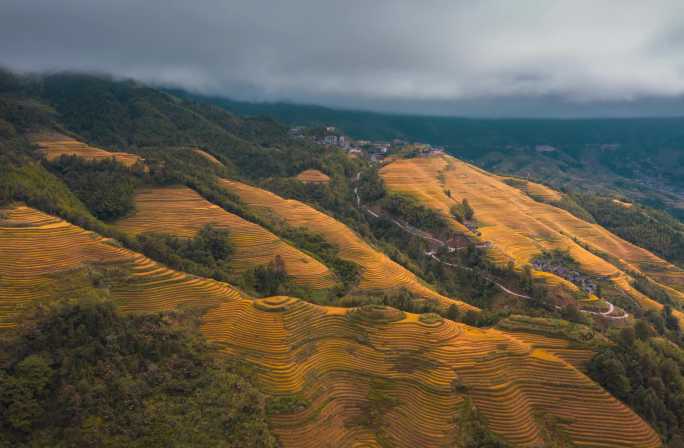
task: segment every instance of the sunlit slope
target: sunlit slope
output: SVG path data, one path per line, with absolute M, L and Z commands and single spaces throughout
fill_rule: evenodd
M 281 256 L 289 275 L 300 285 L 316 289 L 333 287 L 335 283 L 334 276 L 328 268 L 316 259 L 283 241 L 275 235 L 262 227 L 226 211 L 220 207 L 209 202 L 192 189 L 183 186 L 143 188 L 137 191 L 135 197 L 136 212 L 131 216 L 117 222 L 116 226 L 125 231 L 135 234 L 146 232 L 160 232 L 182 237 L 194 237 L 203 226 L 210 224 L 227 229 L 230 233 L 230 242 L 235 251 L 231 256 L 230 266 L 238 274 L 256 266 L 267 264 L 273 260 L 275 256 Z
M 314 169 L 309 169 L 299 173 L 296 177 L 299 181 L 307 183 L 327 183 L 330 181 L 330 177 L 318 170 Z
M 504 181 L 510 180 L 519 183 L 516 187 L 527 193 L 530 196 L 541 199 L 548 202 L 559 201 L 562 199 L 562 195 L 557 191 L 550 188 L 544 185 L 524 179 L 502 176 L 501 175 L 500 179 Z
M 657 436 L 643 421 L 570 365 L 551 354 L 497 330 L 479 330 L 428 315 L 421 317 L 386 308 L 345 309 L 315 306 L 286 296 L 251 301 L 226 284 L 172 271 L 138 254 L 113 245 L 109 240 L 28 207 L 19 206 L 3 210 L 0 225 L 0 297 L 2 322 L 11 326 L 18 306 L 28 302 L 69 296 L 68 288 L 75 288 L 89 267 L 97 267 L 100 272 L 116 271 L 106 277 L 105 285 L 124 311 L 157 311 L 182 305 L 197 307 L 213 306 L 203 317 L 202 332 L 225 353 L 236 355 L 255 364 L 258 384 L 272 395 L 305 397 L 310 404 L 272 417 L 272 424 L 284 447 L 340 447 L 371 446 L 432 447 L 453 446 L 457 440 L 459 415 L 468 398 L 482 411 L 494 432 L 520 446 L 545 446 L 544 434 L 562 434 L 580 446 L 623 447 L 658 447 Z
M 528 344 L 533 348 L 540 348 L 555 355 L 576 367 L 580 369 L 584 369 L 597 350 L 610 345 L 610 341 L 591 327 L 559 319 L 511 315 L 497 324 L 496 328 Z
M 198 148 L 194 148 L 192 151 L 196 154 L 200 155 L 201 156 L 210 162 L 218 166 L 222 166 L 223 164 L 215 157 L 207 152 L 203 150 Z
M 127 166 L 131 166 L 142 160 L 138 155 L 122 152 L 111 152 L 103 149 L 90 146 L 71 137 L 61 134 L 53 132 L 45 132 L 32 135 L 31 140 L 37 145 L 48 160 L 52 160 L 64 155 L 75 155 L 90 160 L 98 160 L 114 158 L 119 162 Z
M 625 241 L 598 225 L 586 222 L 559 208 L 536 201 L 521 191 L 504 183 L 500 177 L 491 174 L 449 156 L 435 157 L 397 160 L 382 169 L 381 174 L 389 189 L 414 196 L 433 208 L 447 214 L 450 207 L 454 202 L 466 197 L 473 207 L 484 239 L 492 242 L 496 248 L 512 258 L 519 266 L 528 263 L 543 250 L 558 249 L 567 250 L 586 272 L 611 278 L 638 300 L 640 294 L 634 294 L 625 273 L 621 268 L 641 272 L 666 285 L 680 290 L 684 289 L 684 272 L 648 251 Z M 584 248 L 589 247 L 596 252 L 604 252 L 620 260 L 619 267 Z M 451 199 L 444 193 L 445 189 L 451 191 Z M 677 290 L 676 295 L 684 299 L 683 294 Z
M 308 205 L 296 200 L 288 200 L 267 191 L 235 181 L 221 180 L 220 185 L 239 196 L 241 200 L 257 211 L 278 220 L 283 220 L 293 227 L 305 227 L 309 232 L 321 234 L 325 239 L 340 248 L 339 257 L 357 263 L 362 267 L 363 272 L 359 287 L 363 290 L 384 290 L 403 287 L 423 298 L 436 301 L 445 306 L 455 302 L 463 309 L 476 309 L 470 305 L 444 297 L 421 283 L 415 275 L 393 261 L 383 253 L 371 247 L 345 225 Z
M 456 446 L 459 417 L 467 398 L 481 410 L 494 433 L 519 446 L 550 446 L 545 434 L 552 438 L 566 437 L 579 446 L 610 447 L 657 447 L 659 443 L 657 436 L 639 417 L 562 359 L 500 331 L 477 329 L 437 318 L 427 318 L 379 307 L 350 310 L 317 306 L 287 297 L 274 297 L 253 302 L 235 301 L 224 303 L 206 314 L 203 331 L 227 353 L 243 357 L 256 365 L 259 382 L 270 394 L 305 397 L 310 405 L 272 418 L 274 429 L 285 447 L 305 448 L 367 446 L 428 447 Z M 563 345 L 549 338 L 546 345 Z
M 133 311 L 139 310 L 152 311 L 171 309 L 182 304 L 196 304 L 211 305 L 238 297 L 239 293 L 229 285 L 171 270 L 139 254 L 116 246 L 109 240 L 59 219 L 25 206 L 1 210 L 0 231 L 0 326 L 12 326 L 21 307 L 31 302 L 61 298 L 68 298 L 94 281 L 93 275 L 106 282 L 111 293 L 124 310 Z M 109 274 L 93 273 L 91 267 Z

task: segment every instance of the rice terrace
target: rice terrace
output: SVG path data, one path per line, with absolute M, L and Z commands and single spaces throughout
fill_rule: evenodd
M 0 448 L 684 448 L 684 73 L 682 69 L 684 9 L 675 1 L 415 2 L 237 1 L 149 2 L 5 1 L 0 20 Z

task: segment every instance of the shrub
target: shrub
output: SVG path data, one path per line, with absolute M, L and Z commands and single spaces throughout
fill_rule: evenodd
M 474 211 L 465 197 L 461 203 L 452 205 L 450 212 L 454 218 L 458 221 L 462 223 L 472 220 L 474 216 Z

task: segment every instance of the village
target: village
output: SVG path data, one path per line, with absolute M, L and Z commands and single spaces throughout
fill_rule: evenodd
M 366 158 L 373 163 L 381 163 L 391 155 L 403 151 L 409 156 L 420 157 L 445 154 L 445 148 L 440 146 L 433 146 L 429 144 L 420 142 L 411 142 L 401 139 L 395 139 L 388 141 L 354 140 L 346 135 L 339 129 L 333 126 L 329 126 L 314 128 L 309 128 L 301 126 L 297 126 L 289 129 L 288 133 L 292 138 L 307 139 L 317 144 L 344 149 L 350 156 Z
M 569 281 L 588 293 L 597 295 L 599 288 L 593 279 L 585 274 L 566 266 L 567 263 L 561 255 L 561 257 L 546 253 L 533 261 L 532 265 L 534 269 L 555 274 Z

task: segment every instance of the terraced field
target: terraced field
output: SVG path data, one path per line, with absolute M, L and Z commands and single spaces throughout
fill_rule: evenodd
M 548 437 L 574 442 L 576 446 L 611 447 L 659 447 L 657 435 L 641 419 L 572 366 L 540 346 L 554 347 L 563 344 L 549 336 L 543 341 L 525 342 L 525 336 L 494 330 L 476 329 L 431 315 L 419 316 L 384 307 L 349 309 L 316 306 L 287 296 L 250 300 L 227 284 L 172 271 L 97 235 L 30 208 L 19 206 L 3 210 L 0 225 L 0 320 L 6 328 L 12 325 L 20 306 L 32 300 L 48 300 L 69 292 L 63 286 L 89 267 L 118 270 L 123 276 L 108 275 L 106 284 L 113 298 L 128 312 L 170 309 L 178 305 L 211 307 L 203 317 L 202 332 L 225 353 L 234 355 L 255 364 L 258 384 L 274 397 L 302 397 L 303 405 L 270 417 L 274 430 L 284 447 L 358 447 L 363 446 L 432 447 L 453 446 L 459 437 L 458 418 L 465 404 L 471 401 L 484 414 L 492 431 L 518 446 L 546 446 Z
M 275 431 L 285 447 L 341 447 L 362 446 L 431 447 L 454 446 L 458 436 L 457 423 L 467 397 L 483 413 L 493 431 L 517 446 L 551 446 L 545 437 L 574 442 L 574 446 L 613 447 L 655 447 L 660 445 L 657 436 L 639 417 L 562 359 L 539 347 L 540 341 L 526 342 L 521 338 L 496 330 L 481 330 L 433 317 L 424 317 L 381 308 L 344 309 L 320 307 L 286 297 L 274 297 L 253 302 L 235 301 L 223 303 L 206 315 L 203 331 L 227 353 L 244 357 L 256 365 L 260 383 L 274 396 L 305 398 L 308 405 L 271 418 Z M 564 344 L 547 337 L 543 344 L 552 347 Z
M 240 196 L 242 201 L 264 216 L 277 220 L 283 220 L 293 227 L 303 227 L 311 232 L 320 234 L 331 243 L 340 248 L 339 257 L 357 263 L 363 268 L 363 274 L 358 288 L 368 291 L 382 291 L 395 288 L 404 287 L 422 298 L 437 302 L 444 306 L 455 303 L 464 310 L 476 309 L 462 302 L 445 297 L 425 285 L 412 273 L 393 261 L 382 252 L 371 247 L 350 229 L 340 222 L 308 205 L 296 200 L 287 200 L 267 191 L 235 181 L 221 180 L 219 185 Z
M 318 170 L 314 169 L 309 169 L 299 173 L 296 177 L 299 181 L 307 183 L 327 183 L 330 181 L 330 177 Z
M 19 206 L 0 211 L 3 217 L 0 223 L 0 327 L 11 327 L 22 307 L 32 302 L 72 296 L 90 285 L 89 268 L 110 271 L 111 281 L 109 288 L 112 295 L 126 311 L 153 311 L 170 309 L 183 304 L 202 304 L 208 306 L 239 297 L 239 292 L 227 284 L 193 276 L 168 269 L 137 253 L 121 248 L 109 240 L 59 219 L 25 206 Z
M 194 148 L 192 151 L 197 154 L 203 157 L 212 163 L 216 165 L 222 166 L 223 164 L 215 157 L 207 152 L 203 150 L 198 148 Z
M 501 178 L 449 156 L 397 160 L 382 169 L 381 174 L 389 189 L 411 195 L 447 216 L 451 204 L 466 197 L 474 209 L 484 240 L 491 241 L 495 247 L 515 261 L 518 266 L 526 265 L 543 250 L 561 249 L 568 251 L 586 273 L 611 279 L 615 284 L 647 308 L 660 308 L 660 305 L 632 288 L 626 270 L 640 272 L 665 286 L 670 288 L 674 295 L 684 301 L 684 271 L 661 259 L 650 252 L 625 241 L 598 225 L 586 222 L 559 208 L 536 201 L 517 189 L 504 183 Z M 619 260 L 618 266 L 594 253 L 605 253 Z M 443 192 L 445 188 L 451 190 L 451 199 Z
M 61 134 L 53 132 L 42 133 L 34 134 L 30 139 L 39 147 L 41 151 L 48 160 L 52 160 L 58 158 L 63 155 L 74 155 L 91 160 L 99 160 L 113 158 L 119 162 L 127 166 L 132 166 L 143 159 L 136 155 L 123 152 L 111 152 L 98 148 L 90 146 L 71 137 Z
M 210 224 L 229 230 L 231 243 L 234 250 L 229 266 L 235 273 L 239 274 L 255 266 L 267 264 L 278 255 L 282 257 L 289 275 L 293 276 L 295 283 L 314 289 L 328 288 L 335 285 L 335 276 L 326 266 L 311 256 L 288 244 L 272 233 L 260 226 L 226 211 L 220 207 L 209 202 L 193 190 L 184 186 L 145 188 L 137 190 L 135 197 L 136 213 L 116 223 L 117 228 L 133 234 L 145 232 L 161 232 L 181 237 L 194 237 L 203 226 Z
M 543 318 L 536 318 L 517 315 L 513 315 L 497 323 L 497 329 L 528 344 L 533 348 L 540 348 L 555 355 L 581 370 L 585 368 L 587 363 L 593 356 L 596 350 L 610 345 L 609 340 L 599 333 L 586 326 L 557 319 Z
M 515 178 L 505 177 L 500 177 L 502 181 L 512 180 L 520 183 L 520 189 L 533 197 L 537 197 L 548 202 L 558 201 L 562 199 L 562 195 L 558 192 L 544 185 L 530 181 Z

